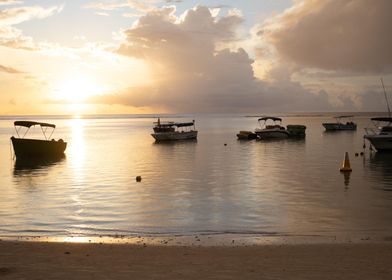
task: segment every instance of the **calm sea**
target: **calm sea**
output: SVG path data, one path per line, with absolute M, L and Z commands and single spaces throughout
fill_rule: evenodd
M 267 234 L 296 235 L 310 234 L 325 235 L 376 232 L 386 235 L 392 231 L 392 154 L 377 154 L 366 149 L 364 155 L 354 156 L 362 151 L 364 128 L 371 125 L 369 116 L 357 117 L 358 130 L 353 132 L 324 133 L 321 123 L 334 120 L 329 116 L 312 115 L 284 117 L 283 124 L 305 124 L 307 128 L 307 138 L 300 140 L 260 141 L 238 141 L 235 134 L 240 130 L 252 130 L 258 126 L 257 117 L 205 115 L 201 116 L 170 116 L 171 120 L 195 120 L 199 134 L 198 141 L 156 144 L 151 136 L 154 118 L 147 116 L 122 116 L 87 118 L 49 118 L 30 117 L 26 119 L 56 123 L 57 127 L 53 137 L 63 139 L 68 142 L 65 159 L 49 162 L 20 162 L 12 158 L 10 138 L 14 133 L 13 122 L 17 117 L 0 117 L 0 236 L 97 236 L 159 234 L 187 235 L 201 233 Z M 345 151 L 349 152 L 353 171 L 350 176 L 346 177 L 338 171 Z M 41 133 L 38 128 L 31 131 L 33 135 Z M 135 176 L 142 176 L 142 182 L 136 182 Z

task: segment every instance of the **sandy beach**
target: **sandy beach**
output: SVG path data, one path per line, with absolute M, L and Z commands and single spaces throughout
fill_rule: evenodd
M 392 279 L 392 244 L 387 242 L 382 243 L 342 244 L 308 244 L 286 245 L 230 246 L 170 246 L 115 244 L 82 243 L 33 242 L 15 241 L 0 241 L 0 279 L 7 279 Z

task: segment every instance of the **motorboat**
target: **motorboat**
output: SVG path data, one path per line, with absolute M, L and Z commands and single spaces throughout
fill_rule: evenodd
M 17 137 L 12 136 L 11 139 L 15 155 L 18 158 L 22 158 L 26 159 L 30 158 L 53 157 L 59 157 L 63 156 L 67 145 L 68 144 L 61 139 L 57 140 L 57 141 L 53 139 L 49 140 L 52 136 L 53 133 L 56 126 L 52 124 L 40 122 L 28 121 L 15 121 L 14 124 L 17 136 Z M 34 139 L 24 138 L 32 126 L 40 126 L 40 127 L 45 139 Z M 19 135 L 23 127 L 27 128 L 22 137 Z M 46 134 L 48 129 L 52 130 L 48 138 Z
M 353 117 L 355 116 L 349 115 L 345 115 L 341 116 L 335 116 L 336 122 L 330 123 L 322 123 L 326 131 L 332 131 L 351 130 L 356 130 L 357 128 L 356 122 L 355 124 L 353 121 Z M 347 121 L 345 121 L 343 120 L 347 119 Z
M 240 131 L 237 135 L 238 139 L 241 140 L 250 140 L 257 139 L 257 134 L 251 131 Z
M 366 133 L 364 136 L 378 152 L 388 152 L 386 151 L 392 152 L 392 117 L 377 117 L 375 118 L 371 118 L 371 121 L 375 124 L 375 128 L 365 128 Z
M 180 140 L 197 139 L 198 132 L 195 128 L 195 121 L 189 122 L 161 122 L 159 117 L 157 121 L 154 124 L 154 129 L 153 127 L 154 132 L 151 136 L 157 141 L 163 141 Z
M 259 125 L 260 123 L 260 128 L 255 128 L 255 132 L 260 139 L 278 139 L 287 138 L 289 137 L 289 133 L 284 126 L 281 125 L 282 121 L 282 119 L 277 117 L 263 117 L 258 119 Z
M 289 137 L 296 138 L 302 138 L 306 136 L 305 130 L 306 132 L 306 127 L 305 125 L 301 125 L 295 124 L 297 125 L 287 125 L 287 130 L 289 134 Z

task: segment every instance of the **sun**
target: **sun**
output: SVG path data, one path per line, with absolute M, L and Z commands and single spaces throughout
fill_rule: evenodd
M 82 103 L 87 99 L 93 96 L 101 94 L 104 88 L 100 86 L 98 81 L 91 76 L 86 74 L 80 73 L 74 73 L 63 78 L 58 81 L 54 88 L 54 99 L 65 102 L 77 104 Z

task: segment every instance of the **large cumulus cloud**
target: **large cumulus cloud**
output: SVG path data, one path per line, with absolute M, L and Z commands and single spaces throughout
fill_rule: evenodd
M 151 11 L 141 18 L 129 29 L 124 32 L 125 40 L 118 50 L 120 54 L 134 58 L 143 59 L 150 66 L 153 82 L 145 87 L 130 88 L 116 94 L 101 96 L 95 98 L 94 102 L 108 104 L 119 104 L 144 107 L 146 106 L 171 112 L 222 112 L 235 111 L 246 112 L 284 110 L 305 110 L 309 108 L 307 104 L 312 104 L 318 108 L 326 110 L 331 109 L 324 95 L 312 95 L 299 85 L 288 80 L 280 81 L 274 84 L 263 82 L 255 77 L 252 65 L 253 61 L 243 48 L 230 49 L 226 46 L 238 40 L 237 29 L 244 20 L 238 12 L 230 11 L 224 16 L 214 16 L 207 7 L 199 6 L 177 17 L 173 6 Z
M 315 0 L 302 0 L 297 2 L 291 9 L 267 21 L 259 33 L 262 38 L 272 43 L 283 59 L 293 62 L 299 66 L 346 72 L 375 73 L 392 73 L 392 36 L 390 36 L 392 24 L 392 18 L 390 14 L 392 10 L 392 0 L 325 0 L 321 1 Z

